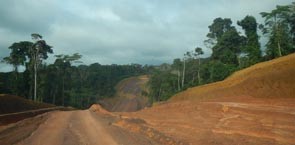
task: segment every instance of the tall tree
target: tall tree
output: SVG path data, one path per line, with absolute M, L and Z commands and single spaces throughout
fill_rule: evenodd
M 249 59 L 249 64 L 251 65 L 256 63 L 260 61 L 261 57 L 261 53 L 259 39 L 257 32 L 257 29 L 258 25 L 256 21 L 255 17 L 251 16 L 247 16 L 242 20 L 237 22 L 237 24 L 243 28 L 245 32 L 246 36 L 246 45 L 244 48 L 243 53 L 244 51 Z
M 276 9 L 275 9 L 270 12 L 262 12 L 260 13 L 263 18 L 265 18 L 265 23 L 263 27 L 261 27 L 263 31 L 264 34 L 269 34 L 269 40 L 267 44 L 267 46 L 266 53 L 269 59 L 271 59 L 282 56 L 294 51 L 292 48 L 291 40 L 291 36 L 289 32 L 289 28 L 290 28 L 287 22 L 290 12 L 290 7 L 288 6 L 277 6 Z
M 184 55 L 183 60 L 183 66 L 182 79 L 182 84 L 181 82 L 182 86 L 180 87 L 184 88 L 185 77 L 186 71 L 186 60 L 190 55 L 189 51 L 188 53 L 187 51 Z
M 47 45 L 45 40 L 43 40 L 41 35 L 36 33 L 31 34 L 31 36 L 35 43 L 33 45 L 30 50 L 31 54 L 31 62 L 33 66 L 34 72 L 34 101 L 37 101 L 37 77 L 38 67 L 42 62 L 42 60 L 44 60 L 48 58 L 48 53 L 53 53 L 52 47 L 48 45 Z
M 209 34 L 208 32 L 207 36 L 209 39 L 205 41 L 205 44 L 210 45 L 212 50 L 212 54 L 211 58 L 215 60 L 219 60 L 223 63 L 228 64 L 233 64 L 237 65 L 238 63 L 237 55 L 240 53 L 242 44 L 243 43 L 245 38 L 239 35 L 239 34 L 234 26 L 232 26 L 232 22 L 231 19 L 227 18 L 221 19 L 223 18 L 217 18 L 212 22 L 214 23 L 209 26 Z
M 289 10 L 290 10 L 288 19 L 287 20 L 287 21 L 290 26 L 290 30 L 293 43 L 293 51 L 295 51 L 295 2 L 292 2 L 291 6 L 290 4 L 289 6 Z
M 19 86 L 18 77 L 18 68 L 20 65 L 24 65 L 27 59 L 28 50 L 32 47 L 33 43 L 26 41 L 20 41 L 22 42 L 13 43 L 9 48 L 11 51 L 9 56 L 4 58 L 3 59 L 2 61 L 9 64 L 13 65 L 14 71 L 14 78 L 15 78 L 13 83 L 14 85 L 13 94 L 14 92 L 17 96 L 19 91 L 18 86 Z
M 66 76 L 70 76 L 71 73 L 69 73 L 71 65 L 71 63 L 75 62 L 79 62 L 78 60 L 83 56 L 77 53 L 76 53 L 72 55 L 56 55 L 54 56 L 58 59 L 56 59 L 54 64 L 57 66 L 59 74 L 60 74 L 61 77 L 62 75 L 62 105 L 66 104 L 65 103 L 65 82 Z M 68 73 L 69 75 L 65 75 Z
M 4 58 L 3 61 L 9 64 L 13 65 L 15 73 L 16 72 L 18 72 L 18 66 L 23 65 L 24 65 L 27 59 L 27 54 L 29 49 L 32 47 L 33 43 L 31 42 L 26 41 L 22 41 L 20 42 L 14 43 L 8 48 L 11 49 L 10 56 Z
M 178 90 L 179 92 L 181 88 L 180 83 L 181 71 L 180 73 L 181 69 L 181 61 L 178 57 L 178 59 L 174 59 L 172 67 L 174 69 L 177 71 L 177 84 Z
M 229 64 L 238 65 L 238 57 L 237 57 L 241 51 L 241 49 L 245 40 L 245 38 L 239 35 L 239 34 L 235 28 L 232 28 L 224 33 L 217 43 L 212 49 L 212 54 L 211 58 L 215 60 L 218 60 L 225 64 Z
M 201 83 L 200 70 L 201 66 L 201 62 L 200 55 L 203 55 L 204 53 L 202 49 L 203 48 L 198 47 L 196 48 L 195 49 L 195 53 L 194 54 L 196 57 L 198 61 L 198 69 L 197 73 L 198 77 L 198 85 L 202 84 Z
M 209 27 L 208 25 L 209 31 L 209 33 L 207 35 L 208 39 L 204 41 L 207 46 L 212 48 L 219 40 L 223 35 L 224 33 L 233 28 L 231 19 L 227 18 L 223 18 L 225 19 L 219 17 L 219 18 L 214 19 L 212 24 Z

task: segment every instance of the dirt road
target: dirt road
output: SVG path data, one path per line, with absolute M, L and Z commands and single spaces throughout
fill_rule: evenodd
M 136 145 L 140 144 L 142 145 L 159 144 L 139 134 L 134 134 L 116 126 L 112 125 L 116 118 L 106 115 L 96 113 L 90 110 L 84 110 L 82 111 L 60 111 L 52 112 L 39 116 L 35 117 L 34 120 L 30 121 L 31 118 L 27 120 L 19 122 L 19 123 L 2 130 L 0 128 L 0 144 L 34 145 L 100 145 Z M 35 124 L 36 120 L 41 122 L 35 129 L 26 127 Z M 28 134 L 28 136 L 23 136 L 23 134 Z M 14 133 L 16 132 L 21 132 L 18 134 Z
M 21 145 L 25 144 L 40 145 L 50 145 L 55 144 L 53 145 L 73 144 L 71 145 L 80 144 L 106 144 L 115 145 L 117 144 L 114 140 L 109 134 L 105 133 L 105 129 L 106 130 L 100 122 L 95 120 L 90 111 L 86 110 L 87 111 L 81 111 L 61 112 L 57 112 L 53 114 L 34 132 L 30 137 L 19 143 Z
M 116 88 L 116 94 L 111 98 L 105 99 L 100 101 L 100 103 L 103 107 L 112 112 L 134 112 L 142 109 L 150 105 L 149 104 L 148 98 L 144 92 L 147 93 L 148 91 L 147 83 L 149 79 L 150 78 L 146 75 L 142 75 L 142 76 L 131 77 L 123 80 L 118 83 L 115 88 Z

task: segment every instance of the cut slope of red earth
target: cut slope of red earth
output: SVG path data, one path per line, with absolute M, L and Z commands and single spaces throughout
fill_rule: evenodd
M 39 109 L 43 108 L 56 107 L 53 105 L 44 103 L 40 103 L 25 99 L 18 96 L 4 94 L 0 94 L 0 114 L 4 114 L 18 112 L 30 110 Z
M 211 98 L 216 98 L 232 96 L 242 96 L 240 95 L 249 96 L 263 98 L 284 98 L 288 97 L 295 98 L 295 54 L 291 54 L 277 59 L 266 62 L 260 63 L 246 69 L 236 72 L 231 76 L 225 80 L 220 82 L 210 84 L 198 87 L 192 88 L 178 94 L 171 99 L 171 101 L 190 100 L 199 100 Z
M 194 145 L 200 144 L 213 145 L 238 145 L 295 145 L 295 54 L 291 54 L 274 60 L 257 64 L 251 67 L 237 72 L 225 80 L 220 82 L 189 89 L 176 95 L 169 101 L 151 108 L 132 113 L 118 113 L 124 118 L 134 118 L 144 120 L 146 126 L 154 129 L 166 135 L 186 143 Z M 126 128 L 127 124 L 121 125 Z
M 148 106 L 148 100 L 147 96 L 145 96 L 143 92 L 148 92 L 147 86 L 146 85 L 149 79 L 147 75 L 143 75 L 141 76 L 133 77 L 125 79 L 119 82 L 116 86 L 116 93 L 114 97 L 109 99 L 106 99 L 100 102 L 103 106 L 105 108 L 110 111 L 115 112 L 132 112 L 140 110 Z
M 67 108 L 61 107 L 56 107 L 55 105 L 43 103 L 35 102 L 34 101 L 25 99 L 17 96 L 4 94 L 0 94 L 0 126 L 16 122 L 23 119 L 35 116 L 42 113 L 54 110 L 68 110 Z

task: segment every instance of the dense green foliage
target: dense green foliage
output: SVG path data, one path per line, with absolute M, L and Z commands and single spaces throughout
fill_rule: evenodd
M 161 66 L 151 75 L 150 86 L 151 90 L 149 95 L 152 101 L 161 101 L 169 99 L 173 95 L 188 88 L 200 85 L 223 80 L 237 70 L 245 68 L 262 61 L 268 60 L 295 52 L 295 1 L 291 5 L 283 6 L 277 6 L 276 9 L 270 12 L 262 12 L 261 14 L 265 19 L 265 23 L 259 25 L 264 35 L 269 38 L 265 50 L 265 55 L 261 56 L 264 49 L 260 47 L 258 32 L 258 25 L 254 16 L 247 16 L 243 19 L 237 22 L 237 23 L 244 31 L 245 36 L 238 32 L 236 28 L 232 26 L 232 22 L 230 18 L 218 18 L 214 19 L 212 24 L 208 27 L 210 32 L 207 35 L 208 39 L 204 41 L 205 45 L 212 50 L 211 57 L 199 59 L 202 53 L 196 55 L 196 52 L 186 52 L 183 59 L 178 58 L 174 60 L 172 65 L 166 65 Z M 199 46 L 197 50 L 202 50 Z
M 90 104 L 96 102 L 100 99 L 107 97 L 111 97 L 115 93 L 114 86 L 121 80 L 128 77 L 142 74 L 146 74 L 148 68 L 137 64 L 127 65 L 101 65 L 97 63 L 89 65 L 84 65 L 74 66 L 68 61 L 59 61 L 59 58 L 57 58 L 54 64 L 40 66 L 38 80 L 38 100 L 42 102 L 52 103 L 56 105 L 73 106 L 79 108 L 84 108 L 89 107 Z M 29 89 L 31 84 L 28 80 L 26 76 L 30 75 L 28 70 L 24 72 L 19 74 L 19 78 L 17 81 L 13 76 L 13 72 L 7 73 L 0 73 L 0 93 L 14 94 L 31 98 L 30 94 Z
M 262 56 L 260 48 L 259 38 L 257 32 L 257 27 L 258 25 L 255 18 L 252 16 L 247 16 L 242 20 L 237 22 L 237 24 L 243 28 L 245 32 L 247 40 L 245 44 L 242 49 L 242 52 L 244 52 L 248 58 L 247 64 L 242 67 L 246 67 L 253 64 L 254 64 L 260 61 Z
M 102 65 L 95 63 L 88 66 L 86 65 L 77 65 L 82 62 L 78 61 L 82 56 L 77 53 L 70 55 L 55 55 L 56 59 L 54 63 L 49 65 L 42 63 L 42 60 L 48 59 L 48 53 L 53 53 L 52 47 L 46 44 L 41 35 L 37 34 L 31 34 L 35 43 L 27 41 L 23 41 L 12 44 L 9 48 L 11 51 L 10 56 L 4 58 L 3 62 L 13 65 L 15 71 L 8 73 L 0 73 L 0 92 L 3 93 L 18 95 L 23 96 L 29 99 L 34 99 L 35 101 L 51 103 L 56 105 L 71 106 L 82 108 L 89 107 L 89 105 L 103 98 L 113 96 L 114 92 L 115 92 L 114 87 L 119 81 L 127 77 L 143 74 L 146 74 L 149 67 L 136 64 L 128 65 Z M 25 71 L 20 73 L 18 71 L 18 67 L 21 65 L 25 66 Z M 36 89 L 36 98 L 34 92 Z
M 267 59 L 271 59 L 279 57 L 290 53 L 295 52 L 294 43 L 292 45 L 292 37 L 294 37 L 294 25 L 294 13 L 295 13 L 294 6 L 294 2 L 292 5 L 282 6 L 277 6 L 276 9 L 275 9 L 270 12 L 261 12 L 262 17 L 265 18 L 265 24 L 261 26 L 262 29 L 264 34 L 268 34 L 269 36 L 269 40 L 267 44 L 266 53 Z
M 33 99 L 34 90 L 37 90 L 35 101 L 46 102 L 58 105 L 72 106 L 80 108 L 84 108 L 101 99 L 114 95 L 114 87 L 118 82 L 124 78 L 136 75 L 145 74 L 150 74 L 150 78 L 149 85 L 150 89 L 149 94 L 151 101 L 161 101 L 166 100 L 176 93 L 192 87 L 223 80 L 237 70 L 248 67 L 259 62 L 275 58 L 295 52 L 295 3 L 285 6 L 278 6 L 270 12 L 262 12 L 261 15 L 265 20 L 264 24 L 257 25 L 255 17 L 247 15 L 245 18 L 237 22 L 237 25 L 242 28 L 243 32 L 239 32 L 230 18 L 216 18 L 208 28 L 207 40 L 203 41 L 207 48 L 212 49 L 212 54 L 207 58 L 200 58 L 204 53 L 202 48 L 197 47 L 192 51 L 184 53 L 183 58 L 175 58 L 172 64 L 163 64 L 155 67 L 143 66 L 137 64 L 127 65 L 103 65 L 96 63 L 89 65 L 79 65 L 79 60 L 82 56 L 77 53 L 72 55 L 56 55 L 56 61 L 52 64 L 47 65 L 41 62 L 46 59 L 48 53 L 53 53 L 52 47 L 46 44 L 41 35 L 37 34 L 32 34 L 34 42 L 23 41 L 12 44 L 9 48 L 11 52 L 9 56 L 4 58 L 3 62 L 13 65 L 15 71 L 8 73 L 0 73 L 0 92 L 18 95 Z M 259 41 L 258 26 L 263 33 L 268 39 L 266 46 L 261 48 Z M 21 73 L 17 72 L 20 65 L 25 66 L 25 71 Z M 34 76 L 36 76 L 36 80 L 34 83 Z

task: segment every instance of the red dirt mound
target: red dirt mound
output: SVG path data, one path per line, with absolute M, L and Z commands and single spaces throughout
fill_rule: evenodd
M 284 97 L 295 98 L 295 54 L 292 54 L 273 60 L 257 64 L 253 66 L 237 72 L 232 75 L 228 78 L 223 81 L 218 82 L 202 86 L 191 88 L 172 97 L 169 101 L 192 100 L 206 100 L 212 98 L 226 97 L 233 96 L 248 96 L 264 98 L 280 98 Z
M 110 115 L 111 113 L 106 110 L 98 104 L 93 104 L 89 109 L 90 111 L 102 114 L 106 114 Z

